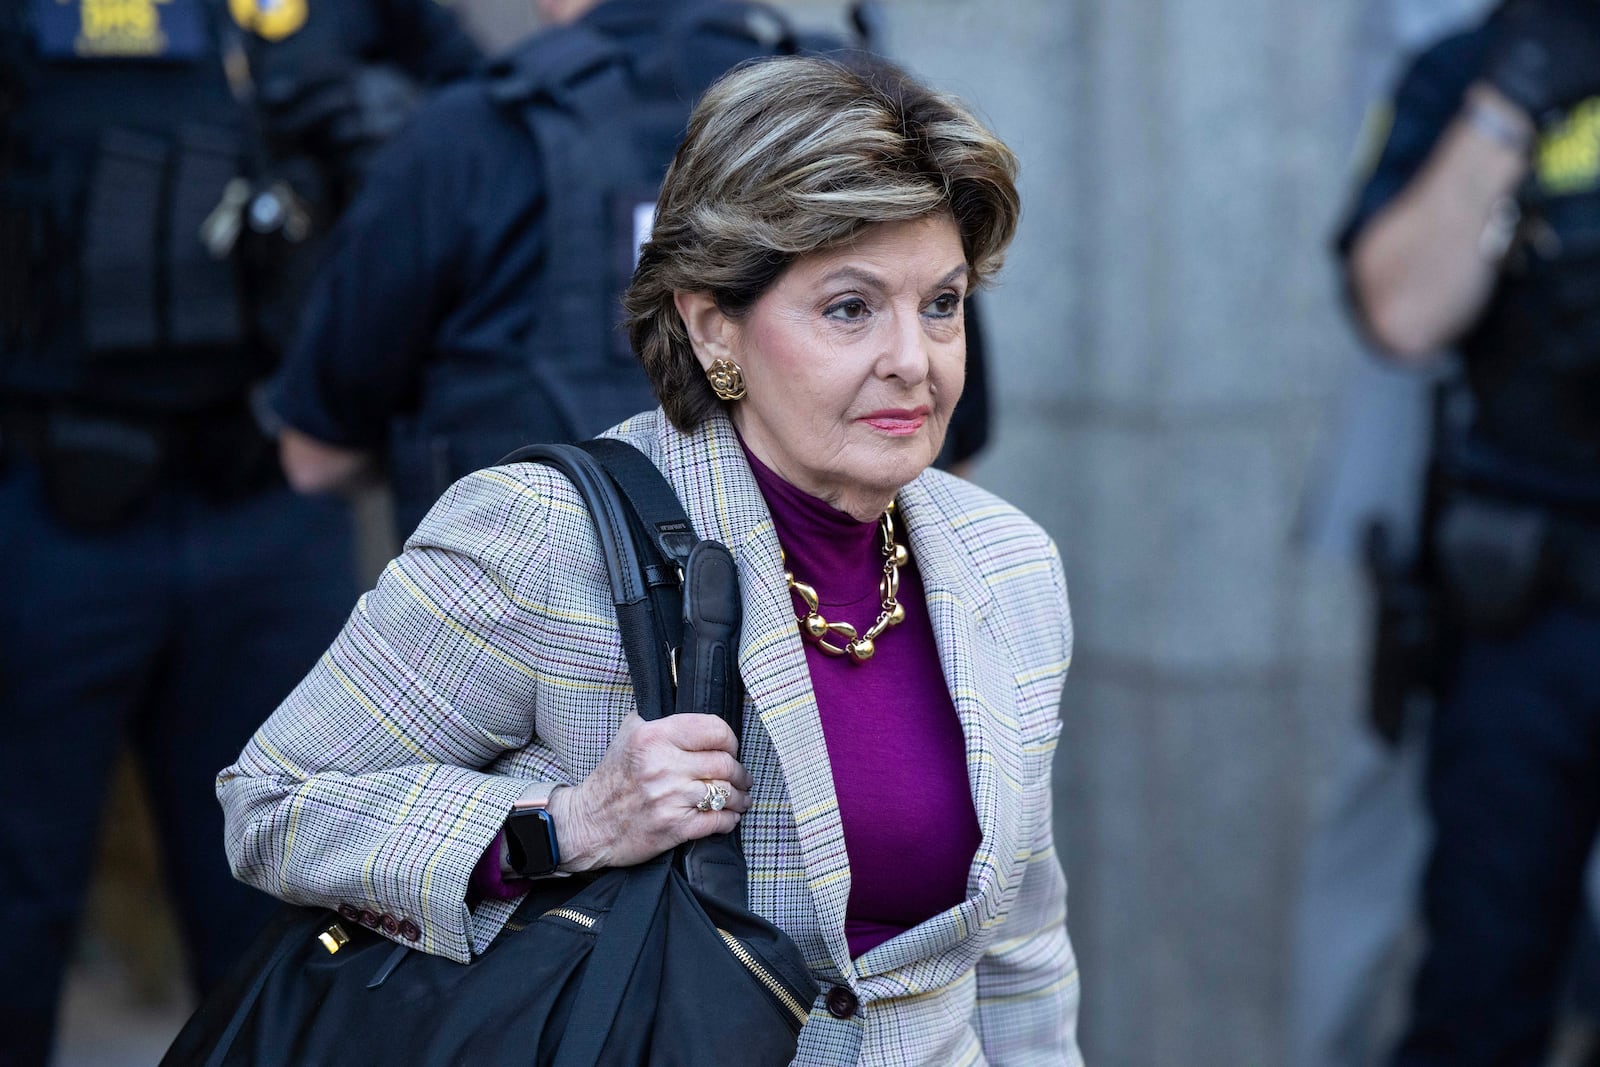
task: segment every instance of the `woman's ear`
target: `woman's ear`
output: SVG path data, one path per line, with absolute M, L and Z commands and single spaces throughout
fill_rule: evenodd
M 674 291 L 675 305 L 687 331 L 695 355 L 702 368 L 707 368 L 715 360 L 723 358 L 735 358 L 734 342 L 737 326 L 718 306 L 713 295 L 705 292 Z

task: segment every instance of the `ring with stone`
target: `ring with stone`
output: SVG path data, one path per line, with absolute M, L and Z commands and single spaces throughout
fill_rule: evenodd
M 704 782 L 705 792 L 695 805 L 696 809 L 703 812 L 710 811 L 719 811 L 723 809 L 729 797 L 729 791 L 720 784 L 709 780 Z

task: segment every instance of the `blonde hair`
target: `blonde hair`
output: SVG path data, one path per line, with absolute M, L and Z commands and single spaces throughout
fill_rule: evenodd
M 672 424 L 688 432 L 719 404 L 703 375 L 674 302 L 675 291 L 710 292 L 722 313 L 735 318 L 745 315 L 795 259 L 842 244 L 873 224 L 917 219 L 947 210 L 956 221 L 974 285 L 986 282 L 999 267 L 1020 213 L 1014 154 L 956 99 L 929 89 L 887 62 L 866 57 L 828 58 L 790 56 L 761 60 L 736 68 L 713 85 L 698 104 L 660 192 L 651 239 L 644 245 L 624 304 L 632 343 Z

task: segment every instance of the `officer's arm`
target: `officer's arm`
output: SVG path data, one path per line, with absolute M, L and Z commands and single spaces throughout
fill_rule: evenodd
M 416 121 L 378 154 L 364 189 L 335 227 L 303 309 L 297 336 L 265 392 L 266 405 L 281 423 L 299 433 L 298 441 L 346 451 L 381 451 L 388 440 L 391 421 L 417 391 L 427 361 L 432 358 L 440 321 L 451 301 L 451 285 L 465 272 L 460 248 L 475 235 L 469 217 L 476 202 L 470 178 L 484 167 L 469 136 L 455 137 L 459 151 L 446 150 L 450 132 L 461 125 L 460 111 L 443 98 L 419 111 Z M 324 483 L 327 464 L 298 462 L 311 447 L 279 446 L 288 475 L 296 486 Z
M 289 427 L 284 427 L 278 438 L 280 461 L 286 478 L 293 489 L 304 494 L 354 491 L 371 480 L 375 472 L 375 465 L 371 453 L 332 445 Z
M 1399 357 L 1422 357 L 1450 344 L 1471 326 L 1490 297 L 1510 234 L 1501 213 L 1527 170 L 1527 150 L 1535 131 L 1529 116 L 1494 89 L 1480 82 L 1469 88 L 1463 108 L 1444 132 L 1422 169 L 1398 196 L 1367 223 L 1356 237 L 1347 263 L 1354 301 L 1373 340 Z

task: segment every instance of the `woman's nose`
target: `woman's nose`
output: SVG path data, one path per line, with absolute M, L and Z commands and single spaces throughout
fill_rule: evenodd
M 906 310 L 897 308 L 892 318 L 890 335 L 886 340 L 886 348 L 880 359 L 881 372 L 887 377 L 897 377 L 912 383 L 919 382 L 927 376 L 930 363 L 928 346 L 931 342 L 927 335 L 918 309 Z

